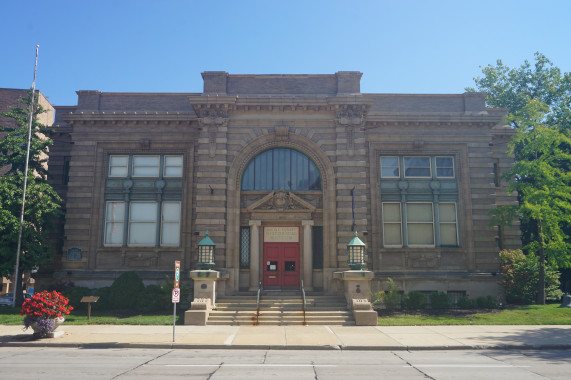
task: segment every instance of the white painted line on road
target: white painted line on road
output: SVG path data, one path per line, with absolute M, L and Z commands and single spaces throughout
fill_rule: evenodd
M 167 367 L 337 367 L 337 365 L 322 365 L 314 364 L 316 365 L 310 364 L 172 364 L 170 365 L 164 365 Z
M 228 337 L 224 343 L 224 345 L 231 345 L 237 334 L 238 330 L 237 330 L 229 337 Z
M 527 368 L 530 366 L 524 366 L 502 365 L 497 365 L 475 364 L 424 364 L 414 365 L 404 365 L 403 367 L 431 368 Z

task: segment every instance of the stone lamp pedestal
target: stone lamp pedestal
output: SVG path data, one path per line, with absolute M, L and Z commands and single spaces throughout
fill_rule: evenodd
M 190 277 L 194 282 L 194 288 L 193 299 L 190 310 L 185 312 L 184 325 L 206 325 L 210 311 L 215 307 L 216 297 L 216 282 L 219 278 L 221 274 L 217 271 L 211 270 L 195 270 L 190 272 Z
M 371 298 L 371 288 L 370 283 L 375 274 L 371 271 L 355 270 L 349 270 L 347 271 L 334 273 L 334 278 L 343 281 L 344 287 L 344 292 L 348 309 L 352 310 L 357 325 L 377 326 L 377 312 L 373 310 L 370 302 Z

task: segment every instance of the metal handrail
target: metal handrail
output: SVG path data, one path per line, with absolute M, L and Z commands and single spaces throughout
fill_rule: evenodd
M 305 291 L 303 283 L 303 280 L 301 280 L 300 285 L 301 294 L 303 303 L 303 323 L 305 326 L 306 322 L 306 308 L 307 304 Z
M 257 293 L 256 314 L 256 323 L 254 324 L 258 325 L 259 324 L 260 308 L 260 303 L 262 287 L 261 281 L 260 280 Z

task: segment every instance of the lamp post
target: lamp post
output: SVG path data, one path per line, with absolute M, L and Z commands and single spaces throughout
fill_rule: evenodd
M 347 245 L 347 263 L 351 270 L 362 270 L 365 265 L 365 245 L 358 237 L 358 232 L 354 232 L 354 237 Z
M 206 231 L 206 235 L 198 244 L 198 259 L 197 263 L 198 269 L 203 270 L 211 270 L 215 265 L 214 261 L 215 243 L 210 239 L 208 231 Z

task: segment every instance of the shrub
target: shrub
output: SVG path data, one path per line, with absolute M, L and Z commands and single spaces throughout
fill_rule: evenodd
M 451 306 L 451 301 L 449 297 L 446 293 L 442 292 L 435 292 L 430 294 L 430 299 L 431 307 L 434 309 L 449 309 Z
M 506 302 L 516 304 L 530 304 L 535 302 L 538 290 L 539 276 L 539 261 L 536 255 L 532 253 L 526 255 L 520 250 L 504 250 L 499 253 L 501 271 L 504 276 L 503 284 L 506 294 Z M 551 300 L 559 300 L 562 294 L 559 288 L 559 272 L 546 264 L 546 299 Z
M 136 310 L 142 313 L 156 312 L 168 310 L 172 306 L 171 299 L 171 294 L 172 288 L 168 288 L 164 285 L 149 285 L 137 296 L 136 305 Z
M 96 289 L 95 294 L 95 295 L 100 297 L 97 303 L 92 304 L 92 308 L 94 308 L 98 310 L 109 310 L 112 308 L 110 302 L 111 287 L 103 287 L 101 288 Z
M 426 305 L 426 297 L 423 293 L 416 291 L 410 291 L 404 298 L 403 303 L 403 307 L 408 310 L 415 310 L 424 309 Z
M 60 293 L 69 299 L 69 304 L 73 306 L 77 310 L 87 310 L 87 303 L 82 303 L 80 302 L 83 297 L 91 295 L 91 290 L 86 287 L 75 286 L 64 290 Z
M 489 309 L 497 309 L 499 305 L 498 302 L 494 297 L 490 296 L 481 296 L 483 297 L 478 297 L 476 301 L 477 305 L 478 308 Z
M 388 278 L 387 290 L 378 292 L 373 294 L 373 305 L 380 305 L 384 306 L 384 309 L 388 311 L 393 311 L 401 306 L 401 298 L 400 288 L 393 282 L 392 278 Z
M 109 301 L 111 309 L 129 309 L 134 310 L 136 306 L 138 296 L 144 291 L 145 287 L 140 277 L 134 272 L 124 272 L 114 281 L 110 288 Z
M 476 300 L 470 299 L 469 297 L 465 296 L 461 296 L 460 298 L 459 296 L 457 303 L 457 307 L 461 309 L 474 309 L 478 306 Z

